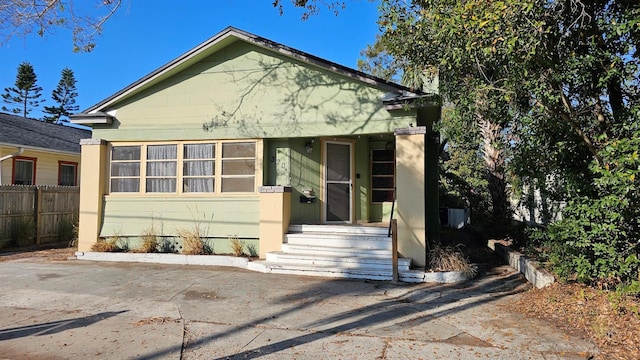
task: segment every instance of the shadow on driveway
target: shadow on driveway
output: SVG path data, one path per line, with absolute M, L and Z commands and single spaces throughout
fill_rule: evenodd
M 83 317 L 75 318 L 44 323 L 4 329 L 0 329 L 0 341 L 9 340 L 30 336 L 41 336 L 59 333 L 71 329 L 85 327 L 111 317 L 127 312 L 127 310 L 112 312 L 104 312 Z

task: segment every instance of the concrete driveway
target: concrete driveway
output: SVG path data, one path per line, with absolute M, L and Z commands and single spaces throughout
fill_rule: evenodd
M 79 261 L 38 262 L 27 260 L 0 263 L 0 359 L 253 359 L 556 359 L 583 359 L 598 351 L 593 345 L 567 335 L 545 323 L 508 312 L 501 304 L 529 288 L 519 274 L 507 266 L 497 266 L 474 280 L 461 285 L 397 284 L 386 282 L 329 279 L 256 273 L 232 268 L 84 262 Z

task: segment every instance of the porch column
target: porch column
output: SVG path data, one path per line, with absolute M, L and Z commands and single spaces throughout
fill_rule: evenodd
M 259 237 L 259 257 L 263 260 L 268 252 L 277 251 L 281 250 L 284 237 L 288 230 L 291 212 L 291 194 L 292 188 L 289 186 L 263 186 L 259 188 L 260 196 L 260 214 Z
M 396 143 L 396 216 L 398 223 L 397 229 L 398 237 L 398 250 L 402 257 L 412 258 L 413 264 L 419 267 L 426 267 L 426 254 L 427 250 L 425 228 L 425 153 L 426 127 L 414 127 L 410 128 L 395 129 Z
M 90 251 L 93 244 L 97 242 L 101 226 L 103 205 L 102 207 L 103 197 L 105 195 L 107 170 L 107 145 L 106 141 L 99 139 L 83 139 L 80 141 L 81 149 L 81 159 L 80 176 L 81 180 L 80 193 L 79 216 L 78 251 Z

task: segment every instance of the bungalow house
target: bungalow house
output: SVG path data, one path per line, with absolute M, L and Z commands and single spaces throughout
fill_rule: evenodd
M 91 138 L 91 131 L 62 125 L 54 124 L 4 113 L 0 113 L 0 185 L 54 185 L 79 186 L 80 154 L 80 139 Z
M 229 252 L 229 239 L 239 239 L 267 260 L 267 266 L 295 261 L 284 254 L 310 254 L 314 248 L 329 258 L 331 246 L 358 256 L 372 248 L 371 258 L 390 256 L 387 226 L 391 217 L 398 219 L 398 251 L 413 267 L 425 267 L 428 236 L 437 236 L 438 217 L 437 174 L 437 135 L 430 128 L 440 115 L 440 100 L 437 94 L 422 93 L 325 60 L 238 29 L 229 27 L 201 44 L 72 118 L 72 122 L 93 127 L 93 139 L 82 141 L 82 177 L 79 251 L 88 251 L 98 238 L 113 236 L 136 238 L 150 229 L 164 236 L 175 236 L 179 230 L 197 227 L 210 240 L 215 253 Z M 374 245 L 382 241 L 385 252 L 375 253 Z

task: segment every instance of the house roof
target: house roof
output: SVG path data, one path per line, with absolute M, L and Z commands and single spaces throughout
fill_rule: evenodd
M 377 87 L 401 97 L 408 97 L 415 98 L 426 94 L 406 87 L 344 66 L 270 40 L 233 27 L 227 28 L 195 47 L 148 74 L 107 98 L 83 111 L 85 114 L 108 110 L 109 106 L 130 96 L 158 82 L 163 80 L 236 41 L 243 41 L 309 64 Z
M 16 147 L 35 148 L 49 150 L 59 152 L 80 153 L 80 139 L 91 138 L 91 131 L 58 124 L 55 124 L 0 112 L 0 145 L 4 145 Z

